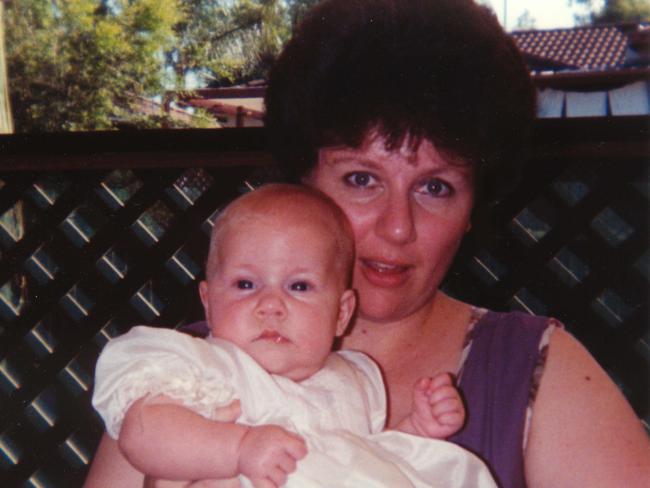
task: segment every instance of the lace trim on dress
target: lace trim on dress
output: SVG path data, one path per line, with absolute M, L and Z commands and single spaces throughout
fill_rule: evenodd
M 528 441 L 529 431 L 532 419 L 533 408 L 534 404 L 545 368 L 548 355 L 548 350 L 551 337 L 553 332 L 559 328 L 564 328 L 563 324 L 554 318 L 549 318 L 546 329 L 542 335 L 540 341 L 538 348 L 539 352 L 538 358 L 533 372 L 531 386 L 529 393 L 529 397 L 524 428 L 523 444 L 522 447 L 525 450 Z
M 148 366 L 121 377 L 120 388 L 116 388 L 108 412 L 107 427 L 117 437 L 127 410 L 137 400 L 143 398 L 151 399 L 160 395 L 164 395 L 203 416 L 212 420 L 217 407 L 227 405 L 236 398 L 234 388 L 221 379 L 207 377 L 195 368 L 189 368 L 182 377 L 172 374 L 174 361 L 166 363 L 172 366 L 167 369 L 155 366 Z
M 459 361 L 456 372 L 457 385 L 460 381 L 465 363 L 470 352 L 474 337 L 474 330 L 476 325 L 485 315 L 488 311 L 488 309 L 471 306 L 471 313 Z

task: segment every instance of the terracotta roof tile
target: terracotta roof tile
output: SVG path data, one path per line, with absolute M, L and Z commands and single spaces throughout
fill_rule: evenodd
M 602 25 L 565 29 L 518 31 L 511 34 L 518 46 L 526 56 L 542 62 L 546 61 L 555 68 L 586 70 L 605 70 L 623 67 L 629 42 L 628 35 L 619 25 Z

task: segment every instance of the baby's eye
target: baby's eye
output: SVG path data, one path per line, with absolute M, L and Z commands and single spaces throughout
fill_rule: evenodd
M 236 287 L 239 289 L 245 290 L 249 290 L 254 288 L 254 286 L 253 282 L 249 280 L 242 279 L 236 281 Z
M 352 172 L 345 175 L 344 179 L 347 184 L 354 187 L 362 188 L 366 188 L 371 186 L 376 183 L 375 179 L 370 173 L 364 172 Z
M 416 191 L 419 193 L 434 197 L 445 197 L 449 196 L 453 193 L 453 189 L 450 185 L 443 181 L 437 178 L 431 178 L 423 183 Z
M 304 281 L 296 281 L 298 282 L 291 283 L 290 288 L 291 291 L 295 291 L 302 292 L 309 291 L 312 287 L 308 282 Z

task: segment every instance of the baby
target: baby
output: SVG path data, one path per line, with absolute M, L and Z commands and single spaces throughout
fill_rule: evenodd
M 352 232 L 342 211 L 325 195 L 305 187 L 289 185 L 267 185 L 236 200 L 217 218 L 211 240 L 205 279 L 199 289 L 210 332 L 208 339 L 194 338 L 172 330 L 138 327 L 107 344 L 97 364 L 93 403 L 128 460 L 137 468 L 153 477 L 172 480 L 226 479 L 238 477 L 243 487 L 354 487 L 495 486 L 485 466 L 471 454 L 450 443 L 432 440 L 445 438 L 459 430 L 465 420 L 462 402 L 447 373 L 420 380 L 414 387 L 412 413 L 397 426 L 398 431 L 385 431 L 386 398 L 380 371 L 368 356 L 354 351 L 332 352 L 333 341 L 344 334 L 356 306 L 355 292 L 349 288 L 354 255 Z M 238 400 L 242 410 L 237 422 L 221 421 L 220 410 Z

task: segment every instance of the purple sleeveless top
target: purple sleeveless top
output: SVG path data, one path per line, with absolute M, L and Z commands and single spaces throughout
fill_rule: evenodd
M 468 353 L 459 375 L 459 387 L 466 402 L 467 414 L 466 424 L 460 432 L 448 439 L 476 454 L 485 461 L 501 488 L 518 488 L 526 486 L 523 465 L 523 447 L 527 410 L 535 389 L 534 378 L 536 368 L 541 363 L 540 344 L 543 334 L 549 326 L 549 319 L 516 312 L 502 313 L 483 311 L 484 313 L 473 326 L 466 341 Z M 208 328 L 204 321 L 183 326 L 182 331 L 198 336 L 207 336 Z
M 539 378 L 538 368 L 543 367 L 545 352 L 540 352 L 540 346 L 544 333 L 551 323 L 548 318 L 534 316 L 518 312 L 502 313 L 487 311 L 479 320 L 468 335 L 469 352 L 459 374 L 459 387 L 466 401 L 467 419 L 464 428 L 448 440 L 468 449 L 483 459 L 490 468 L 500 488 L 512 488 L 525 487 L 523 456 L 524 436 L 528 408 L 534 398 Z

